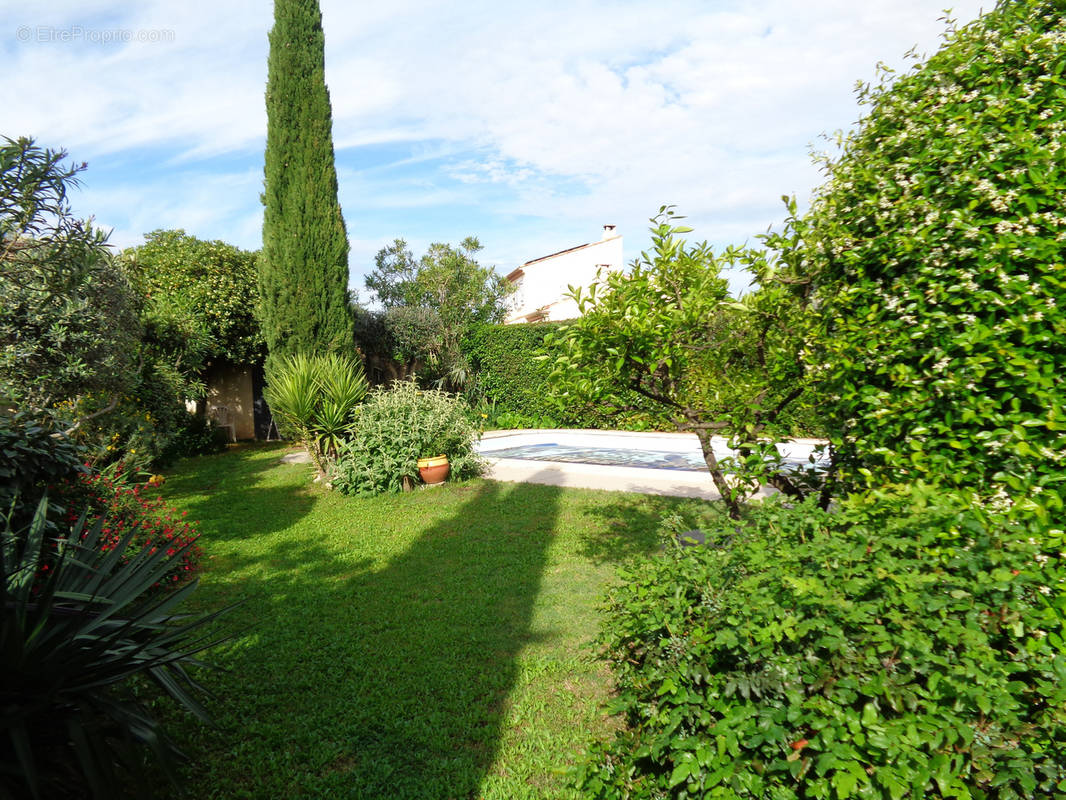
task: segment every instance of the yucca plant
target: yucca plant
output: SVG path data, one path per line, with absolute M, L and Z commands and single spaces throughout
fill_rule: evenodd
M 109 548 L 101 520 L 86 531 L 84 516 L 62 538 L 51 538 L 45 526 L 49 500 L 43 498 L 27 531 L 13 531 L 9 522 L 0 533 L 0 660 L 3 676 L 0 686 L 0 797 L 77 797 L 112 798 L 145 781 L 145 756 L 152 752 L 169 775 L 179 751 L 130 685 L 137 675 L 151 680 L 182 707 L 208 722 L 207 712 L 195 696 L 203 691 L 186 668 L 203 665 L 196 655 L 219 642 L 203 629 L 222 611 L 194 618 L 172 612 L 195 589 L 196 580 L 172 592 L 151 591 L 182 553 L 147 548 L 122 563 L 133 533 Z
M 337 354 L 315 355 L 296 354 L 283 360 L 267 373 L 266 399 L 274 414 L 280 418 L 289 433 L 302 441 L 321 475 L 325 475 L 329 464 L 334 460 L 341 444 L 354 427 L 358 408 L 366 396 L 368 387 L 362 366 L 358 361 Z

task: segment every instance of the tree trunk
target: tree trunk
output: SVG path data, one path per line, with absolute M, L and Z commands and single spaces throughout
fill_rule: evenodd
M 712 445 L 712 435 L 709 430 L 701 429 L 696 432 L 699 439 L 705 462 L 711 475 L 713 481 L 728 509 L 730 517 L 734 519 L 740 519 L 740 504 L 733 490 L 728 484 L 715 456 Z

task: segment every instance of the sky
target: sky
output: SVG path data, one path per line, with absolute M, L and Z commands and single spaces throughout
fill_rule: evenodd
M 350 239 L 350 286 L 369 299 L 362 281 L 380 247 L 403 237 L 417 256 L 432 242 L 456 242 L 475 234 L 484 247 L 479 260 L 505 274 L 525 261 L 600 238 L 604 223 L 619 226 L 627 262 L 648 246 L 648 221 L 662 205 L 675 204 L 696 238 L 717 245 L 757 243 L 756 236 L 784 223 L 783 195 L 795 196 L 803 208 L 822 177 L 810 153 L 831 150 L 834 131 L 851 129 L 862 113 L 853 95 L 856 82 L 874 80 L 878 62 L 902 72 L 912 65 L 905 52 L 934 53 L 944 30 L 944 0 L 580 0 L 527 2 L 395 0 L 386 3 L 321 1 L 341 205 Z M 175 228 L 249 249 L 260 247 L 267 55 L 273 8 L 269 0 L 106 2 L 102 0 L 50 0 L 48 4 L 0 1 L 0 51 L 7 75 L 0 85 L 0 135 L 34 137 L 41 146 L 67 150 L 73 161 L 89 163 L 71 203 L 76 214 L 113 230 L 110 241 L 120 248 L 140 243 L 146 231 Z M 982 3 L 956 0 L 949 15 L 963 24 L 980 16 Z M 733 276 L 735 290 L 747 281 Z

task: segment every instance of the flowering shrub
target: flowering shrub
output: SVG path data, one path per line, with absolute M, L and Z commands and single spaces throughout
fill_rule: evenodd
M 707 545 L 669 551 L 625 570 L 610 597 L 602 642 L 619 684 L 614 710 L 624 715 L 625 726 L 614 741 L 597 745 L 576 775 L 582 798 L 746 798 L 764 800 L 951 797 L 992 799 L 1066 797 L 1066 670 L 1062 560 L 1043 548 L 1036 528 L 983 508 L 972 497 L 919 487 L 878 496 L 850 498 L 835 515 L 806 504 L 789 507 L 772 500 L 750 509 L 742 528 L 729 519 L 704 527 Z
M 1063 509 L 1062 474 L 1066 466 L 1066 399 L 1059 376 L 1066 352 L 1066 106 L 1063 102 L 1066 29 L 1061 3 L 1054 0 L 998 3 L 995 10 L 963 29 L 949 30 L 945 45 L 927 63 L 897 80 L 860 91 L 869 111 L 855 132 L 843 138 L 841 156 L 826 165 L 829 179 L 802 220 L 793 220 L 801 247 L 789 255 L 814 281 L 825 330 L 820 340 L 827 414 L 833 418 L 837 452 L 846 483 L 871 485 L 919 479 L 1003 493 L 1023 509 L 1050 520 Z
M 351 440 L 341 447 L 340 455 L 331 472 L 332 485 L 342 493 L 368 495 L 389 491 L 396 492 L 419 481 L 418 458 L 448 455 L 453 479 L 469 478 L 481 473 L 484 464 L 472 448 L 479 434 L 470 417 L 469 407 L 459 398 L 439 390 L 421 390 L 412 382 L 396 381 L 390 389 L 376 389 L 359 411 Z
M 64 522 L 72 526 L 84 511 L 88 509 L 87 529 L 100 521 L 102 525 L 101 550 L 110 550 L 133 530 L 134 534 L 127 551 L 131 556 L 146 547 L 152 551 L 164 547 L 169 557 L 181 552 L 180 558 L 171 561 L 169 569 L 156 585 L 171 587 L 181 585 L 194 577 L 199 570 L 202 551 L 194 542 L 198 535 L 195 524 L 185 519 L 187 512 L 178 513 L 159 498 L 145 495 L 145 486 L 132 484 L 126 480 L 128 474 L 120 466 L 109 474 L 86 472 L 59 487 L 59 498 L 65 510 Z

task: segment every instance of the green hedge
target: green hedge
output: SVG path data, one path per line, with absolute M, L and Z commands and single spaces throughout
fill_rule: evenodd
M 463 342 L 463 352 L 469 361 L 474 380 L 469 394 L 481 413 L 486 414 L 485 426 L 498 428 L 553 427 L 636 430 L 655 430 L 657 426 L 651 413 L 634 412 L 615 414 L 608 409 L 591 406 L 563 405 L 557 400 L 550 376 L 554 365 L 556 352 L 545 349 L 544 339 L 547 334 L 557 332 L 568 323 L 562 322 L 476 326 Z M 816 408 L 811 398 L 804 397 L 794 403 L 784 417 L 795 435 L 821 435 Z M 629 394 L 626 401 L 638 406 L 647 403 L 637 395 Z M 543 355 L 551 356 L 546 359 L 537 359 Z
M 638 414 L 616 415 L 605 409 L 592 406 L 564 406 L 556 399 L 550 376 L 555 358 L 539 359 L 541 355 L 554 355 L 545 349 L 544 340 L 548 333 L 558 331 L 566 322 L 545 322 L 541 323 L 504 325 L 483 325 L 475 327 L 463 343 L 463 349 L 475 377 L 471 392 L 481 412 L 487 414 L 486 427 L 508 428 L 545 427 L 646 430 L 652 427 L 650 419 Z
M 463 344 L 464 353 L 469 360 L 475 379 L 473 391 L 477 398 L 484 399 L 493 410 L 493 417 L 512 416 L 525 420 L 524 424 L 512 427 L 555 427 L 561 423 L 559 411 L 554 403 L 548 380 L 552 365 L 547 360 L 537 360 L 537 356 L 544 353 L 543 341 L 546 334 L 559 328 L 559 322 L 509 325 L 483 325 L 475 327 Z
M 845 500 L 836 514 L 772 500 L 751 509 L 743 526 L 722 518 L 703 525 L 707 544 L 686 549 L 674 546 L 623 571 L 610 597 L 601 641 L 618 681 L 613 707 L 625 723 L 613 741 L 597 743 L 575 775 L 582 797 L 608 800 L 666 798 L 748 798 L 752 800 L 955 797 L 988 800 L 1066 797 L 1066 659 L 1063 655 L 1064 574 L 1058 554 L 1041 546 L 1032 523 L 1025 525 L 964 495 L 951 496 L 936 488 L 918 487 Z

